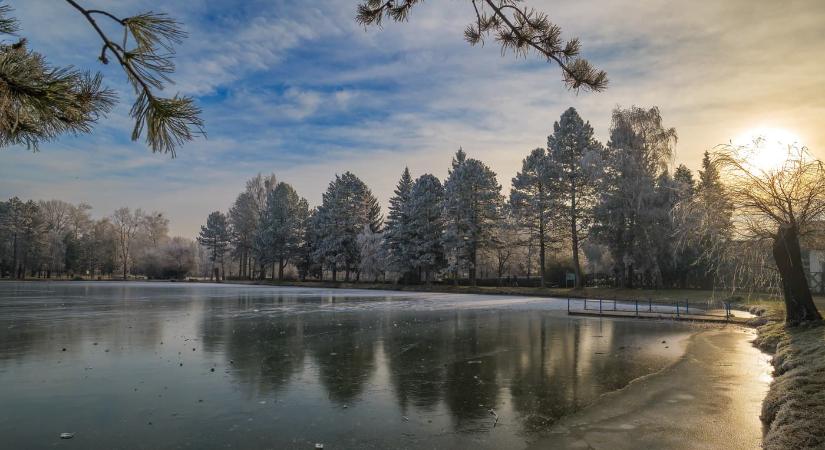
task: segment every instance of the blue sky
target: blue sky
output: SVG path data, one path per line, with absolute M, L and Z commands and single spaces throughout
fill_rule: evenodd
M 96 60 L 100 47 L 96 35 L 70 5 L 54 0 L 11 0 L 31 48 L 46 55 L 52 63 L 103 71 L 107 85 L 119 91 L 120 106 L 90 134 L 43 144 L 37 154 L 18 147 L 0 150 L 0 195 L 90 202 L 100 217 L 123 205 L 163 211 L 172 219 L 172 233 L 192 237 L 210 210 L 226 210 L 245 182 L 259 172 L 273 172 L 316 205 L 333 174 L 351 170 L 368 183 L 384 205 L 405 165 L 416 175 L 429 172 L 444 178 L 452 154 L 459 146 L 492 166 L 505 190 L 528 150 L 545 144 L 554 120 L 570 105 L 593 124 L 600 139 L 606 139 L 611 109 L 618 105 L 660 106 L 666 124 L 679 131 L 676 159 L 695 169 L 703 151 L 761 125 L 791 129 L 820 157 L 825 153 L 825 76 L 825 3 L 818 0 L 780 2 L 764 0 L 669 2 L 649 0 L 527 0 L 529 5 L 548 12 L 568 36 L 580 36 L 585 57 L 608 72 L 612 85 L 602 94 L 567 92 L 555 67 L 539 60 L 502 56 L 493 42 L 474 48 L 462 41 L 463 28 L 473 18 L 472 5 L 466 0 L 432 0 L 415 8 L 410 22 L 365 31 L 353 21 L 357 0 L 301 1 L 81 1 L 84 6 L 104 8 L 122 17 L 148 10 L 166 12 L 182 21 L 190 36 L 178 49 L 176 83 L 167 90 L 195 96 L 204 113 L 208 135 L 181 148 L 176 159 L 150 152 L 142 142 L 131 143 L 128 110 L 133 98 L 118 67 L 102 67 Z

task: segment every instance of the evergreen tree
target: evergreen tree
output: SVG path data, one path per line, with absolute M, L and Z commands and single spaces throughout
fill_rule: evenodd
M 105 65 L 111 58 L 121 66 L 136 95 L 130 114 L 134 121 L 132 140 L 138 140 L 143 136 L 153 152 L 168 152 L 174 156 L 176 147 L 204 131 L 199 109 L 192 98 L 178 95 L 165 98 L 160 96 L 175 69 L 173 61 L 174 48 L 186 35 L 178 22 L 164 14 L 149 12 L 121 18 L 101 9 L 86 9 L 76 0 L 67 0 L 68 4 L 81 14 L 101 39 L 103 46 L 98 58 Z M 0 43 L 0 77 L 4 85 L 0 92 L 0 140 L 0 148 L 18 143 L 35 150 L 40 143 L 50 141 L 66 134 L 88 133 L 99 118 L 110 111 L 116 100 L 115 92 L 102 87 L 102 76 L 67 68 L 56 68 L 47 64 L 43 56 L 27 49 L 27 39 L 21 38 L 15 44 Z M 12 35 L 19 31 L 18 21 L 10 16 L 11 7 L 0 4 L 0 35 Z M 110 25 L 121 31 L 122 39 L 109 36 Z M 104 20 L 108 23 L 102 27 L 95 19 Z
M 520 1 L 506 0 L 486 0 L 472 3 L 475 15 L 464 31 L 465 40 L 472 45 L 483 44 L 491 35 L 500 46 L 502 54 L 511 52 L 517 56 L 526 56 L 534 52 L 550 63 L 557 63 L 563 74 L 564 83 L 568 88 L 577 90 L 584 89 L 600 91 L 606 88 L 608 82 L 606 72 L 596 69 L 585 59 L 580 57 L 580 43 L 577 37 L 564 43 L 559 26 L 551 22 L 545 13 L 523 5 Z M 366 27 L 370 25 L 381 26 L 384 18 L 400 22 L 409 20 L 410 10 L 424 1 L 420 0 L 401 0 L 395 1 L 361 0 L 357 8 L 356 21 Z
M 656 235 L 655 224 L 658 212 L 656 208 L 657 197 L 656 186 L 657 177 L 667 168 L 676 138 L 675 128 L 664 128 L 659 110 L 655 107 L 648 109 L 633 107 L 629 109 L 614 109 L 609 140 L 602 168 L 603 174 L 600 185 L 600 200 L 594 212 L 596 222 L 594 233 L 610 250 L 615 264 L 614 273 L 616 279 L 623 287 L 633 287 L 637 273 L 644 274 L 651 286 L 659 286 L 662 281 L 656 241 L 668 237 Z
M 265 207 L 269 193 L 275 188 L 277 181 L 274 173 L 264 177 L 260 173 L 246 182 L 245 189 L 236 199 L 228 214 L 228 219 L 231 230 L 232 256 L 239 262 L 239 276 L 246 278 L 251 278 L 256 262 L 253 260 L 258 259 L 257 264 L 259 268 L 259 277 L 263 279 L 265 272 L 265 266 L 266 262 L 261 259 L 264 255 L 263 249 L 256 248 L 255 242 L 262 214 Z
M 583 287 L 584 279 L 582 275 L 580 259 L 580 242 L 588 235 L 590 226 L 593 220 L 593 209 L 597 201 L 599 172 L 598 165 L 594 163 L 602 157 L 602 145 L 595 139 L 592 127 L 580 117 L 576 110 L 571 107 L 564 112 L 559 121 L 554 123 L 553 134 L 549 136 L 547 141 L 549 164 L 554 178 L 553 191 L 560 208 L 559 217 L 568 231 L 576 279 L 576 287 Z
M 412 267 L 411 262 L 410 243 L 412 230 L 410 225 L 411 219 L 408 213 L 410 198 L 410 194 L 413 183 L 409 170 L 405 167 L 392 197 L 390 198 L 387 219 L 384 232 L 384 247 L 389 258 L 389 268 L 399 274 L 405 282 L 409 282 L 410 271 Z
M 479 252 L 489 246 L 495 238 L 494 232 L 495 226 L 500 218 L 500 210 L 503 200 L 500 193 L 501 187 L 497 182 L 495 173 L 480 161 L 473 159 L 460 160 L 463 152 L 460 150 L 455 159 L 454 167 L 445 183 L 445 195 L 443 209 L 445 221 L 444 246 L 454 273 L 462 269 L 467 270 L 471 285 L 476 285 Z
M 512 187 L 510 193 L 510 206 L 520 225 L 528 231 L 531 239 L 537 239 L 539 247 L 540 286 L 544 287 L 546 283 L 546 247 L 550 239 L 550 231 L 553 215 L 558 206 L 556 198 L 551 191 L 553 187 L 553 176 L 547 152 L 542 148 L 536 148 L 523 160 L 521 169 L 512 180 Z
M 200 244 L 207 248 L 209 252 L 209 259 L 213 267 L 211 278 L 219 282 L 224 274 L 224 257 L 229 245 L 230 239 L 230 235 L 229 228 L 226 216 L 218 210 L 209 214 L 205 227 L 201 225 L 201 229 L 197 239 Z M 214 264 L 220 261 L 220 273 Z
M 418 277 L 428 283 L 432 281 L 434 274 L 444 267 L 446 261 L 442 240 L 444 229 L 444 222 L 442 216 L 442 208 L 444 196 L 444 189 L 438 178 L 430 174 L 426 174 L 419 177 L 412 186 L 408 210 L 410 232 L 409 251 L 412 266 L 423 274 Z
M 337 281 L 337 272 L 342 269 L 345 271 L 345 280 L 349 281 L 351 270 L 359 268 L 359 252 L 357 237 L 365 225 L 369 226 L 372 232 L 379 232 L 383 221 L 378 202 L 369 189 L 360 179 L 350 172 L 346 172 L 342 175 L 337 175 L 323 195 L 321 204 L 313 221 L 315 235 L 317 239 L 313 255 L 316 260 L 326 265 L 331 269 L 333 281 Z
M 299 257 L 305 236 L 305 231 L 309 214 L 308 202 L 299 196 L 290 184 L 281 182 L 269 193 L 266 205 L 261 216 L 261 222 L 257 232 L 257 248 L 262 249 L 262 261 L 276 264 L 278 280 L 283 280 L 284 270 L 287 264 Z
M 357 237 L 357 241 L 359 248 L 359 266 L 360 274 L 372 279 L 372 281 L 377 282 L 379 277 L 384 274 L 387 268 L 387 261 L 386 252 L 383 243 L 385 239 L 383 235 L 386 232 L 373 232 L 369 225 L 365 225 Z

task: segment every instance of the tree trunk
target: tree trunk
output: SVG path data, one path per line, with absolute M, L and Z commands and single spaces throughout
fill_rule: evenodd
M 578 234 L 576 230 L 576 220 L 574 216 L 572 223 L 572 252 L 575 276 L 575 288 L 579 289 L 584 287 L 584 281 L 581 272 L 581 267 L 579 255 L 579 245 Z
M 284 271 L 284 265 L 285 267 L 284 259 L 282 256 L 280 259 L 279 257 L 278 268 L 278 279 L 279 281 L 283 281 Z
M 805 322 L 823 320 L 813 302 L 812 297 L 803 268 L 797 228 L 793 225 L 780 225 L 773 243 L 773 253 L 781 278 L 783 290 L 783 295 L 786 308 L 786 325 L 795 326 Z
M 215 282 L 219 282 L 221 280 L 219 279 L 220 275 L 219 269 L 216 265 L 214 268 L 213 266 L 213 271 L 212 276 Z
M 470 254 L 470 264 L 468 272 L 469 281 L 471 286 L 475 287 L 477 285 L 476 276 L 477 250 L 473 244 Z
M 577 187 L 574 179 L 572 183 L 570 219 L 571 217 L 571 234 L 572 252 L 575 276 L 575 283 L 574 287 L 577 289 L 584 287 L 584 281 L 581 275 L 581 268 L 579 256 L 579 239 L 577 227 L 577 205 L 576 200 Z
M 540 283 L 540 287 L 543 288 L 546 286 L 545 271 L 546 273 L 545 260 L 545 227 L 544 218 L 541 216 L 539 226 L 539 254 Z

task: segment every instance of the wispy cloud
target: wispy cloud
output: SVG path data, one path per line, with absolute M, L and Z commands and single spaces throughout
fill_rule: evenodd
M 0 196 L 49 197 L 89 201 L 103 215 L 123 203 L 168 212 L 175 233 L 193 236 L 209 210 L 226 209 L 247 178 L 258 172 L 274 171 L 316 205 L 331 176 L 349 169 L 363 178 L 385 204 L 403 167 L 444 177 L 451 155 L 460 146 L 491 165 L 506 188 L 528 150 L 544 144 L 555 119 L 571 105 L 595 126 L 599 137 L 606 140 L 611 109 L 617 105 L 659 105 L 667 124 L 677 128 L 680 138 L 676 157 L 695 167 L 703 150 L 732 138 L 751 126 L 764 124 L 796 130 L 816 153 L 824 155 L 825 82 L 821 57 L 825 52 L 825 4 L 819 0 L 662 2 L 658 0 L 527 0 L 530 5 L 548 12 L 568 36 L 581 36 L 585 56 L 609 72 L 611 87 L 603 94 L 573 93 L 563 89 L 558 70 L 543 61 L 502 57 L 493 41 L 474 49 L 462 41 L 462 30 L 473 14 L 467 1 L 427 2 L 415 9 L 409 22 L 366 31 L 353 22 L 355 1 L 173 1 L 133 0 L 113 3 L 101 0 L 85 2 L 124 15 L 151 9 L 165 11 L 185 22 L 190 38 L 179 48 L 177 82 L 170 90 L 196 96 L 204 111 L 209 139 L 192 142 L 178 152 L 178 159 L 152 154 L 140 143 L 128 142 L 131 93 L 117 67 L 100 67 L 95 60 L 100 46 L 80 16 L 50 0 L 29 0 L 14 5 L 32 45 L 55 62 L 103 70 L 109 84 L 121 92 L 121 105 L 92 135 L 63 139 L 32 154 L 18 148 L 0 151 Z

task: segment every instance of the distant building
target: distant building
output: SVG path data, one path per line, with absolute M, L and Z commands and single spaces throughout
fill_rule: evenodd
M 823 279 L 823 273 L 825 273 L 825 250 L 813 249 L 802 249 L 802 259 L 803 265 L 812 293 L 825 294 L 825 279 Z
M 801 239 L 801 253 L 803 266 L 812 293 L 819 294 L 825 294 L 825 239 L 821 239 L 825 232 L 825 223 L 818 221 L 814 227 L 818 230 L 812 235 L 820 237 L 810 237 Z

